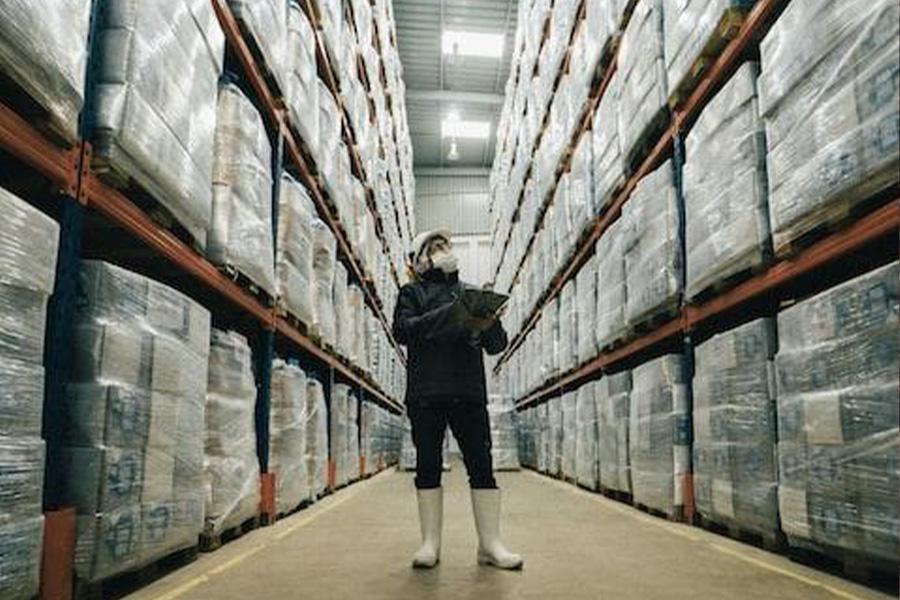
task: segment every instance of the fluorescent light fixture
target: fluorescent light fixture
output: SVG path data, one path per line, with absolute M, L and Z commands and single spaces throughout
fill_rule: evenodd
M 463 121 L 455 118 L 451 115 L 442 122 L 442 138 L 470 139 L 486 139 L 490 136 L 491 126 L 490 122 L 472 121 Z
M 462 31 L 452 31 L 448 30 L 443 32 L 442 41 L 444 54 L 463 56 L 475 56 L 499 59 L 504 55 L 505 38 L 504 34 L 478 33 Z
M 452 140 L 450 144 L 450 149 L 447 158 L 450 161 L 455 161 L 459 160 L 459 155 L 458 148 L 456 140 Z

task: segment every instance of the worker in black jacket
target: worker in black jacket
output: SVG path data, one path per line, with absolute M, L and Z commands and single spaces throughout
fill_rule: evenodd
M 459 281 L 457 265 L 448 231 L 432 231 L 417 235 L 410 253 L 411 282 L 401 288 L 394 316 L 393 333 L 398 342 L 408 347 L 406 404 L 417 454 L 416 484 L 421 533 L 424 543 L 413 559 L 414 568 L 431 568 L 439 562 L 443 511 L 443 492 L 441 485 L 443 439 L 448 425 L 459 444 L 468 474 L 479 545 L 477 557 L 479 563 L 506 569 L 521 569 L 523 558 L 506 550 L 499 538 L 500 496 L 493 474 L 483 352 L 494 355 L 504 351 L 509 341 L 497 314 L 483 319 L 472 315 L 461 292 L 467 286 Z

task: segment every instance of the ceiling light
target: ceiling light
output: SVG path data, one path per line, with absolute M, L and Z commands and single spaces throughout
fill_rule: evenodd
M 490 122 L 472 121 L 465 121 L 459 120 L 458 116 L 449 115 L 442 123 L 442 138 L 449 138 L 476 139 L 486 139 L 490 136 L 491 126 Z
M 505 36 L 501 34 L 478 33 L 461 31 L 444 31 L 442 37 L 443 53 L 460 56 L 478 56 L 498 59 L 503 57 L 505 44 Z
M 457 144 L 457 140 L 452 140 L 450 144 L 450 150 L 447 157 L 448 161 L 455 161 L 459 160 L 459 153 Z

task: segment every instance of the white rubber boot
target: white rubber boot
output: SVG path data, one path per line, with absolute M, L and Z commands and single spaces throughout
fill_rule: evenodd
M 413 568 L 432 568 L 439 562 L 440 556 L 443 513 L 443 489 L 439 487 L 434 489 L 417 490 L 417 496 L 421 535 L 423 542 L 421 547 L 414 556 L 412 564 Z
M 516 570 L 522 568 L 524 561 L 520 555 L 509 552 L 500 541 L 500 516 L 501 500 L 500 491 L 496 489 L 472 489 L 471 494 L 474 517 L 479 540 L 477 557 L 479 565 L 490 565 L 501 569 Z

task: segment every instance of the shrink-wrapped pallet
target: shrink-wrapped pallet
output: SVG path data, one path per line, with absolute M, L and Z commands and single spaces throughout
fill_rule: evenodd
M 328 416 L 324 390 L 322 383 L 313 377 L 308 377 L 306 389 L 306 436 L 305 461 L 310 489 L 310 499 L 314 499 L 324 493 L 327 488 L 328 438 Z
M 603 234 L 596 244 L 595 253 L 597 260 L 597 306 L 595 319 L 597 343 L 599 349 L 606 349 L 624 336 L 627 330 L 625 323 L 625 310 L 627 299 L 624 247 L 627 224 L 623 218 L 618 218 Z
M 271 148 L 265 127 L 259 114 L 250 101 L 235 84 L 225 83 L 220 87 L 215 142 L 215 155 L 212 184 L 213 194 L 211 227 L 209 231 L 207 255 L 212 262 L 247 277 L 252 283 L 271 294 L 275 293 L 274 246 L 272 228 L 272 181 Z
M 91 3 L 86 0 L 56 0 L 41 2 L 22 0 L 7 0 L 0 10 L 0 70 L 26 92 L 48 116 L 46 124 L 68 144 L 74 144 L 78 140 L 80 114 L 84 103 L 86 66 L 88 53 L 87 44 L 91 11 Z
M 330 450 L 329 459 L 333 466 L 334 478 L 333 483 L 335 487 L 341 487 L 349 482 L 348 461 L 349 450 L 348 441 L 350 390 L 349 386 L 345 384 L 335 384 L 332 388 L 330 407 L 330 425 L 329 438 Z
M 546 405 L 547 409 L 547 420 L 548 426 L 546 432 L 546 472 L 552 475 L 558 476 L 564 474 L 562 469 L 563 463 L 564 429 L 563 424 L 564 414 L 562 397 L 556 397 L 549 400 Z
M 281 182 L 278 215 L 278 228 L 275 270 L 277 295 L 280 306 L 310 328 L 316 323 L 313 264 L 313 228 L 318 219 L 314 205 L 305 188 L 289 175 L 284 173 Z
M 588 224 L 594 216 L 593 193 L 593 171 L 592 136 L 586 133 L 581 138 L 572 156 L 565 204 L 567 217 L 569 224 L 570 237 L 566 240 L 568 248 L 573 248 Z
M 628 327 L 634 327 L 661 314 L 675 313 L 680 303 L 683 286 L 682 209 L 676 191 L 672 161 L 667 161 L 656 170 L 640 180 L 628 203 L 624 206 L 622 218 L 626 228 L 624 248 L 626 281 L 626 295 L 625 320 Z
M 77 511 L 75 569 L 79 577 L 93 582 L 151 563 L 171 553 L 195 545 L 204 522 L 204 449 L 205 411 L 210 345 L 210 314 L 180 292 L 128 271 L 100 261 L 82 261 L 78 281 L 79 302 L 74 324 L 72 364 L 65 402 L 65 444 L 61 451 L 65 477 L 61 484 L 63 501 Z
M 646 138 L 664 125 L 667 115 L 667 83 L 663 43 L 663 0 L 641 0 L 637 3 L 622 37 L 618 55 L 618 68 L 621 84 L 618 110 L 620 143 L 627 166 L 641 161 L 646 153 Z
M 560 371 L 565 372 L 576 366 L 578 361 L 577 350 L 577 332 L 580 325 L 576 299 L 576 280 L 572 279 L 564 285 L 559 302 L 559 321 Z
M 900 180 L 900 137 L 897 132 L 900 109 L 900 41 L 900 6 L 892 0 L 831 2 L 827 0 L 802 0 L 789 4 L 761 43 L 762 72 L 759 82 L 760 107 L 766 126 L 770 210 L 775 250 L 781 254 L 791 243 L 822 225 L 833 226 L 846 217 L 858 204 Z
M 779 527 L 777 502 L 775 396 L 772 359 L 775 353 L 775 322 L 770 319 L 759 319 L 716 336 L 698 346 L 695 351 L 695 371 L 693 383 L 693 464 L 696 511 L 711 521 L 759 534 L 773 540 Z
M 512 396 L 507 393 L 500 393 L 490 395 L 487 408 L 489 416 L 491 434 L 493 466 L 494 470 L 516 470 L 520 469 L 517 435 L 517 417 L 515 407 L 515 402 Z
M 345 469 L 347 481 L 352 482 L 360 479 L 360 455 L 359 424 L 359 401 L 356 393 L 352 390 L 348 398 L 347 423 L 347 455 L 345 463 Z
M 759 118 L 756 84 L 758 64 L 749 62 L 741 66 L 719 93 L 708 103 L 686 139 L 686 163 L 683 170 L 683 181 L 686 227 L 686 295 L 690 298 L 739 274 L 759 269 L 771 256 L 771 234 L 769 225 L 765 167 L 765 142 L 762 124 Z
M 256 386 L 252 369 L 252 354 L 246 339 L 237 333 L 212 329 L 206 403 L 205 457 L 204 464 L 206 493 L 205 532 L 214 535 L 236 526 L 258 514 L 260 500 L 259 465 L 256 448 L 255 408 L 256 404 Z
M 44 516 L 37 514 L 25 519 L 6 522 L 0 522 L 0 591 L 0 597 L 12 600 L 30 600 L 37 595 L 39 588 L 43 538 Z
M 288 40 L 288 3 L 283 0 L 228 0 L 228 4 L 240 25 L 248 42 L 258 48 L 267 70 L 272 76 L 282 92 L 286 97 L 288 88 L 288 71 L 290 67 Z
M 317 145 L 316 164 L 320 173 L 332 173 L 333 163 L 336 159 L 341 139 L 341 118 L 338 107 L 333 94 L 324 82 L 319 79 L 317 83 L 319 137 Z
M 637 367 L 632 371 L 631 407 L 629 419 L 629 454 L 634 502 L 677 517 L 684 506 L 690 463 L 690 447 L 691 439 L 689 385 L 684 357 L 680 354 L 669 354 Z
M 631 371 L 624 371 L 614 374 L 606 375 L 598 381 L 595 396 L 597 418 L 598 438 L 599 481 L 602 488 L 627 494 L 632 494 L 631 473 L 631 465 L 629 457 L 629 435 L 630 395 L 632 384 Z
M 311 496 L 307 458 L 308 430 L 307 393 L 308 377 L 302 369 L 277 358 L 273 364 L 271 380 L 271 399 L 269 425 L 270 432 L 269 449 L 269 471 L 275 475 L 275 500 L 277 514 L 290 512 Z
M 580 25 L 573 39 L 569 71 L 575 79 L 574 87 L 579 90 L 576 95 L 583 99 L 587 97 L 589 87 L 597 73 L 602 58 L 618 28 L 619 20 L 619 8 L 620 0 L 613 1 L 603 0 L 586 0 L 585 5 L 584 21 Z
M 218 84 L 224 57 L 224 38 L 211 3 L 204 0 L 161 0 L 153 2 L 134 0 L 102 0 L 96 8 L 97 26 L 95 51 L 96 61 L 96 81 L 91 102 L 94 167 L 107 170 L 109 177 L 124 185 L 134 182 L 153 196 L 201 245 L 205 245 L 207 230 L 211 223 L 213 158 Z
M 576 480 L 579 485 L 592 489 L 596 489 L 598 484 L 598 424 L 595 398 L 597 382 L 590 382 L 581 386 L 576 393 L 576 436 L 575 459 Z
M 365 325 L 366 321 L 365 316 L 366 307 L 364 299 L 364 295 L 360 287 L 356 285 L 350 285 L 348 290 L 349 317 L 353 327 L 348 328 L 349 344 L 349 351 L 347 356 L 353 365 L 360 365 L 365 354 L 364 342 L 365 336 Z
M 342 263 L 336 262 L 332 297 L 335 315 L 335 326 L 336 348 L 339 354 L 346 357 L 350 356 L 350 349 L 352 342 L 352 336 L 355 330 L 352 320 L 349 301 L 348 278 L 347 270 Z
M 286 76 L 286 102 L 291 121 L 313 157 L 318 156 L 319 132 L 319 84 L 317 66 L 315 30 L 297 0 L 291 0 L 288 14 Z
M 667 95 L 671 97 L 677 92 L 685 97 L 695 86 L 704 66 L 717 56 L 742 23 L 744 14 L 752 8 L 757 0 L 677 0 L 665 4 L 664 17 L 665 59 L 668 86 Z
M 597 282 L 598 277 L 597 268 L 598 261 L 595 254 L 583 265 L 576 277 L 576 306 L 577 316 L 576 339 L 578 363 L 582 363 L 595 357 L 597 353 L 596 338 Z
M 313 242 L 313 271 L 314 297 L 316 321 L 315 330 L 325 343 L 334 346 L 336 342 L 335 310 L 333 300 L 333 293 L 336 265 L 336 241 L 332 232 L 324 222 L 317 220 L 312 222 Z
M 897 499 L 900 494 L 900 434 L 898 430 L 900 331 L 898 292 L 900 269 L 896 262 L 835 287 L 778 314 L 779 350 L 776 358 L 778 419 L 778 496 L 782 527 L 790 544 L 841 557 L 863 554 L 897 564 L 900 544 L 900 522 Z
M 620 95 L 620 76 L 617 72 L 612 78 L 599 103 L 592 122 L 594 194 L 594 205 L 596 214 L 602 214 L 613 201 L 613 194 L 623 185 L 625 178 L 625 164 L 620 146 L 619 123 L 617 112 Z
M 333 61 L 339 61 L 341 53 L 341 43 L 344 38 L 344 31 L 343 4 L 342 0 L 321 0 L 318 4 L 320 15 L 320 24 L 322 31 L 322 38 L 330 58 Z
M 560 408 L 562 413 L 561 424 L 561 475 L 569 481 L 574 481 L 576 476 L 576 446 L 578 434 L 577 421 L 577 392 L 573 391 L 563 394 L 560 400 Z

